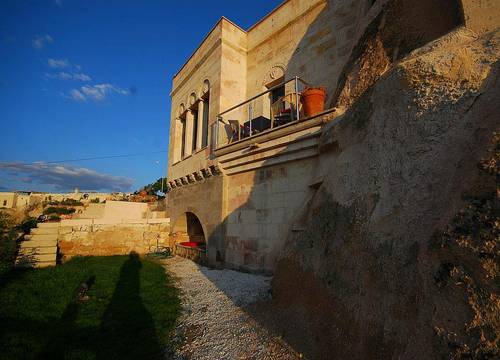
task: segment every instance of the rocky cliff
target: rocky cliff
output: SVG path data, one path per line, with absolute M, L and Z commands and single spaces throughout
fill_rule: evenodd
M 273 283 L 272 315 L 277 330 L 307 357 L 317 359 L 382 359 L 493 358 L 499 355 L 500 327 L 500 234 L 498 177 L 500 109 L 500 30 L 475 31 L 462 25 L 433 41 L 427 42 L 421 37 L 407 37 L 407 41 L 387 41 L 395 33 L 405 36 L 405 24 L 395 20 L 388 25 L 392 7 L 388 7 L 361 39 L 353 61 L 347 65 L 334 100 L 335 105 L 346 108 L 345 113 L 326 126 L 321 138 L 321 151 L 315 193 L 307 207 L 304 231 L 290 232 L 285 251 L 278 262 Z

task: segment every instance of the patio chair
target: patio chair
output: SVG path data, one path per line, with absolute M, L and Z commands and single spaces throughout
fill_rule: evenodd
M 229 143 L 240 140 L 241 136 L 241 128 L 240 124 L 238 120 L 228 120 L 229 125 L 230 129 Z
M 271 105 L 271 109 L 272 127 L 276 126 L 274 125 L 275 120 L 278 124 L 277 126 L 285 124 L 292 121 L 296 120 L 297 99 L 298 101 L 298 107 L 300 113 L 302 107 L 300 101 L 300 93 L 297 97 L 295 92 L 291 92 L 281 97 Z

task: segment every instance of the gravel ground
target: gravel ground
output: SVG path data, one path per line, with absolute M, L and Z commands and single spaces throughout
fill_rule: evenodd
M 257 301 L 268 298 L 271 278 L 229 270 L 213 270 L 200 266 L 189 260 L 179 257 L 175 257 L 164 261 L 165 267 L 178 280 L 178 285 L 182 292 L 182 302 L 183 312 L 176 330 L 176 342 L 179 348 L 170 356 L 175 359 L 298 359 L 299 355 L 282 340 L 270 333 L 245 312 L 244 307 Z

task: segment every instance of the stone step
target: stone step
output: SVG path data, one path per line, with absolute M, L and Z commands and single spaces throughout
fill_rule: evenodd
M 34 234 L 32 235 L 25 235 L 25 239 L 28 240 L 49 240 L 56 241 L 57 243 L 58 235 L 59 234 Z
M 52 246 L 50 247 L 42 247 L 26 248 L 28 247 L 23 248 L 23 247 L 19 250 L 19 254 L 22 256 L 40 255 L 43 254 L 57 254 L 57 246 Z
M 27 248 L 46 247 L 52 247 L 57 245 L 57 241 L 55 241 L 51 239 L 48 240 L 44 239 L 30 239 L 32 240 L 27 240 L 20 243 L 20 247 L 23 248 Z
M 58 254 L 55 253 L 51 254 L 37 254 L 33 255 L 29 254 L 25 255 L 21 254 L 17 257 L 16 261 L 16 265 L 19 266 L 31 266 L 38 267 L 40 263 L 41 265 L 43 262 L 44 266 L 46 263 L 51 264 L 53 263 L 55 266 L 57 255 Z M 46 265 L 49 266 L 51 265 Z
M 37 262 L 35 265 L 36 268 L 40 268 L 52 266 L 56 266 L 56 260 L 52 261 L 49 261 Z
M 37 224 L 37 228 L 43 228 L 56 227 L 56 228 L 60 226 L 60 223 L 58 222 L 47 222 L 43 223 L 39 223 Z
M 31 229 L 30 234 L 30 235 L 34 235 L 53 234 L 58 234 L 58 227 L 43 227 L 41 228 L 35 228 Z
M 52 260 L 54 261 L 41 261 L 32 263 L 26 262 L 20 262 L 16 263 L 16 266 L 19 267 L 31 267 L 40 268 L 52 266 L 56 266 L 56 260 Z

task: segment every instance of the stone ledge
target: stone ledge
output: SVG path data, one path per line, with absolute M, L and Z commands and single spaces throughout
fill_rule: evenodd
M 152 219 L 147 219 L 147 223 L 150 224 L 166 224 L 170 223 L 170 218 L 150 218 Z
M 299 131 L 312 127 L 317 126 L 331 120 L 333 113 L 335 113 L 336 109 L 332 108 L 310 117 L 275 128 L 267 130 L 263 132 L 248 138 L 222 146 L 215 150 L 216 157 L 219 157 L 228 153 L 229 153 L 246 148 L 255 143 L 260 143 L 282 137 L 290 134 Z

